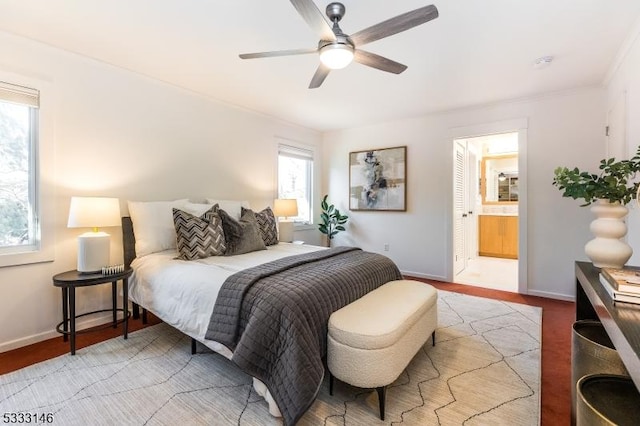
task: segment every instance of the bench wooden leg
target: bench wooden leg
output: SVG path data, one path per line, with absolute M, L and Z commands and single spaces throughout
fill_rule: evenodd
M 379 387 L 376 389 L 378 394 L 379 401 L 380 417 L 380 418 L 383 422 L 385 418 L 385 410 L 386 388 L 388 387 L 384 386 L 383 387 Z
M 435 329 L 432 333 L 432 346 L 435 346 Z
M 193 355 L 197 353 L 196 348 L 197 350 L 197 341 L 193 338 L 191 338 L 191 354 Z
M 333 393 L 334 377 L 334 376 L 329 371 L 329 392 L 332 397 Z

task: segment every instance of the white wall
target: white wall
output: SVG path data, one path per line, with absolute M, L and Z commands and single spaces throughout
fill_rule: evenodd
M 187 197 L 195 200 L 207 197 L 249 200 L 253 207 L 259 209 L 271 204 L 276 193 L 276 136 L 316 146 L 322 141 L 319 133 L 211 100 L 178 88 L 117 68 L 24 39 L 0 32 L 0 72 L 15 73 L 46 82 L 55 101 L 54 118 L 55 171 L 52 184 L 55 188 L 55 210 L 44 212 L 48 217 L 55 215 L 56 253 L 54 262 L 0 268 L 0 352 L 57 335 L 53 330 L 61 318 L 61 292 L 51 285 L 51 275 L 75 268 L 77 230 L 65 228 L 71 195 L 88 195 L 118 197 L 121 201 L 122 211 L 126 214 L 126 200 L 162 200 Z M 79 290 L 77 308 L 80 313 L 110 305 L 109 285 Z M 120 228 L 112 228 L 112 262 L 122 262 Z M 316 231 L 295 236 L 315 244 L 320 244 L 320 234 Z M 318 180 L 321 165 L 318 160 Z
M 337 235 L 336 243 L 357 245 L 369 250 L 386 254 L 396 262 L 404 273 L 444 280 L 451 280 L 453 160 L 452 130 L 457 128 L 517 119 L 528 119 L 528 133 L 526 150 L 528 195 L 527 210 L 528 292 L 532 294 L 571 299 L 575 294 L 574 260 L 587 260 L 583 250 L 584 244 L 590 239 L 589 224 L 592 218 L 588 209 L 580 208 L 577 201 L 561 197 L 561 192 L 551 185 L 556 166 L 577 166 L 583 168 L 595 168 L 604 154 L 604 90 L 600 88 L 586 88 L 569 92 L 552 94 L 533 99 L 498 103 L 492 105 L 332 132 L 324 134 L 324 184 L 333 203 L 350 214 L 348 232 Z M 408 192 L 406 212 L 348 212 L 348 152 L 394 146 L 407 145 Z M 389 243 L 389 252 L 383 252 L 384 243 Z
M 625 125 L 624 133 L 626 141 L 626 147 L 629 157 L 634 156 L 640 143 L 640 22 L 630 34 L 627 41 L 622 47 L 617 61 L 612 68 L 612 72 L 606 88 L 606 111 L 610 111 L 619 100 L 621 96 L 626 98 Z M 636 203 L 629 203 L 630 212 L 627 219 L 629 230 L 627 238 L 630 245 L 634 250 L 634 254 L 627 264 L 634 265 L 640 265 L 640 209 Z

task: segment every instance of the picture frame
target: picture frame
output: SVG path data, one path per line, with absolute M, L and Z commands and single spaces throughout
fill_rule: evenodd
M 349 152 L 349 209 L 353 211 L 406 211 L 406 164 L 407 146 L 402 146 L 395 147 Z

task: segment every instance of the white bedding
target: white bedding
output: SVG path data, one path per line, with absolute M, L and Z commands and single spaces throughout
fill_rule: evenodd
M 238 271 L 287 256 L 325 249 L 323 247 L 288 243 L 279 243 L 260 251 L 234 256 L 217 256 L 191 261 L 176 260 L 177 250 L 171 250 L 150 254 L 134 260 L 131 265 L 134 271 L 129 282 L 129 298 L 134 302 L 149 310 L 165 322 L 227 357 L 231 358 L 231 352 L 222 345 L 204 338 L 212 311 L 220 288 L 227 277 Z

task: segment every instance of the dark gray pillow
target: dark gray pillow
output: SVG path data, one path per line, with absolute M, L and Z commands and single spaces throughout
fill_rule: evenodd
M 266 246 L 278 244 L 278 234 L 276 220 L 273 212 L 270 207 L 267 207 L 259 212 L 254 212 L 263 241 Z M 245 212 L 250 210 L 243 207 L 240 209 L 243 216 Z
M 187 212 L 173 208 L 173 217 L 176 234 L 176 241 L 179 254 L 178 258 L 185 260 L 192 260 L 221 255 L 225 253 L 226 243 L 220 216 L 215 211 L 213 207 L 199 217 L 193 215 Z
M 254 212 L 250 210 L 245 211 L 240 220 L 236 220 L 220 208 L 217 212 L 222 220 L 222 224 L 225 236 L 226 246 L 225 256 L 235 255 L 267 249 L 262 238 Z

